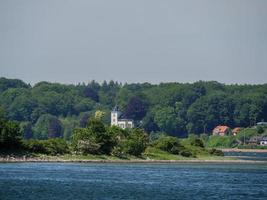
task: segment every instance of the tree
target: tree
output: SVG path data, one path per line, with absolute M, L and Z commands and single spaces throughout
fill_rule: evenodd
M 94 104 L 96 104 L 90 99 L 79 99 L 76 101 L 78 101 L 74 106 L 74 110 L 75 114 L 78 114 L 82 112 L 86 112 L 90 111 L 94 108 Z
M 87 112 L 85 113 L 83 113 L 81 118 L 80 121 L 80 127 L 85 128 L 87 126 L 90 116 L 91 115 Z
M 105 114 L 105 112 L 100 110 L 97 110 L 95 113 L 95 119 L 100 120 L 100 122 L 103 118 Z
M 153 146 L 164 151 L 174 154 L 179 154 L 183 149 L 184 151 L 184 146 L 180 144 L 180 142 L 178 138 L 169 136 L 162 136 L 157 140 L 152 143 Z
M 44 82 L 39 82 L 32 87 L 19 80 L 0 78 L 0 106 L 5 109 L 7 119 L 16 120 L 21 123 L 27 121 L 34 125 L 41 116 L 48 113 L 61 119 L 71 116 L 82 116 L 85 112 L 91 114 L 97 110 L 103 110 L 106 114 L 102 121 L 107 124 L 111 121 L 109 113 L 114 105 L 118 105 L 125 113 L 128 117 L 143 122 L 139 124 L 149 132 L 154 131 L 163 131 L 176 136 L 184 136 L 189 133 L 209 133 L 216 125 L 223 124 L 233 127 L 237 126 L 244 127 L 251 126 L 260 121 L 267 121 L 267 84 L 255 85 L 227 85 L 212 81 L 205 82 L 201 81 L 192 84 L 170 83 L 151 84 L 147 83 L 122 84 L 112 81 L 99 84 L 93 81 L 88 84 L 68 85 Z M 85 127 L 89 119 L 85 115 L 81 122 L 81 126 Z M 73 125 L 66 126 L 68 135 L 73 131 Z
M 54 117 L 56 118 L 51 118 L 48 125 L 48 137 L 51 138 L 55 138 L 62 137 L 63 130 L 61 122 L 57 119 L 59 118 Z
M 31 115 L 33 111 L 37 105 L 37 102 L 32 98 L 30 94 L 22 94 L 14 99 L 14 100 L 11 104 L 8 109 L 9 115 L 10 118 L 19 121 L 27 121 L 31 120 Z
M 148 109 L 148 105 L 145 101 L 140 98 L 136 96 L 135 96 L 131 98 L 127 104 L 124 112 L 127 117 L 136 120 L 141 120 L 145 115 Z
M 154 115 L 150 110 L 143 119 L 142 122 L 142 128 L 146 129 L 144 130 L 150 133 L 151 132 L 156 132 L 160 130 L 160 129 L 154 120 Z
M 0 106 L 0 119 L 5 119 L 6 117 L 6 113 L 4 108 Z
M 19 125 L 15 122 L 11 121 L 8 121 L 4 119 L 0 119 L 0 149 L 16 149 L 21 147 L 21 143 L 22 135 L 20 131 Z
M 145 130 L 139 129 L 133 129 L 131 133 L 130 133 L 128 138 L 125 142 L 124 146 L 125 150 L 125 152 L 131 155 L 138 156 L 139 156 L 143 153 L 146 148 L 148 144 L 149 138 L 148 140 L 148 135 L 143 131 Z
M 175 108 L 169 107 L 157 107 L 154 112 L 155 113 L 154 120 L 157 125 L 160 129 L 160 130 L 173 135 L 178 134 L 176 133 L 177 127 L 177 120 L 176 115 L 174 109 Z
M 95 136 L 91 131 L 86 128 L 78 128 L 74 130 L 72 137 L 71 144 L 73 149 L 77 152 L 79 152 L 83 154 L 97 154 L 99 153 L 99 149 L 101 145 L 97 143 Z
M 97 102 L 99 101 L 99 97 L 97 91 L 96 92 L 93 88 L 89 87 L 86 87 L 83 92 L 85 97 L 87 97 Z
M 61 121 L 64 132 L 63 133 L 63 138 L 66 140 L 70 140 L 74 130 L 75 129 L 79 127 L 79 122 L 78 117 L 74 116 L 69 116 L 65 118 L 60 118 L 60 122 Z
M 22 132 L 23 138 L 27 140 L 33 138 L 33 133 L 32 126 L 31 122 L 27 121 L 28 122 L 21 122 L 19 126 L 20 126 L 20 131 Z
M 231 100 L 226 96 L 223 94 L 213 94 L 211 95 L 205 96 L 200 98 L 193 103 L 189 108 L 187 112 L 187 117 L 190 124 L 190 126 L 188 125 L 190 128 L 191 133 L 196 133 L 198 134 L 203 133 L 207 131 L 211 131 L 214 127 L 220 124 L 228 124 L 226 125 L 231 126 L 234 124 L 233 119 L 233 115 L 232 110 L 234 110 L 234 107 Z
M 58 137 L 62 137 L 63 130 L 62 127 L 61 122 L 54 116 L 49 114 L 45 114 L 41 116 L 40 117 L 36 123 L 33 128 L 34 136 L 35 139 L 45 139 Z
M 0 93 L 1 93 L 6 90 L 10 88 L 28 88 L 31 87 L 22 81 L 18 79 L 9 79 L 2 77 L 0 79 Z
M 103 124 L 100 120 L 93 118 L 91 119 L 90 119 L 88 124 L 86 128 L 83 128 L 75 129 L 74 132 L 72 139 L 72 145 L 74 149 L 81 152 L 85 154 L 87 153 L 96 154 L 110 154 L 115 144 L 115 141 L 113 135 L 108 132 Z

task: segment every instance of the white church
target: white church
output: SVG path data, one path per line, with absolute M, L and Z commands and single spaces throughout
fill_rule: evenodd
M 121 112 L 119 111 L 118 106 L 115 106 L 111 112 L 111 126 L 114 125 L 119 127 L 123 129 L 130 128 L 134 128 L 134 123 L 132 119 L 128 119 L 124 118 Z

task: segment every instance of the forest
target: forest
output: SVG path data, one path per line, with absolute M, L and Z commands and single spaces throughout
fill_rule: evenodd
M 142 83 L 120 83 L 113 81 L 99 83 L 93 80 L 87 83 L 71 84 L 65 84 L 44 82 L 40 82 L 33 85 L 28 84 L 18 79 L 9 79 L 2 77 L 0 80 L 0 106 L 1 112 L 10 120 L 17 122 L 23 135 L 24 139 L 44 139 L 62 137 L 69 141 L 75 129 L 80 128 L 85 128 L 88 120 L 94 116 L 96 111 L 104 112 L 103 121 L 105 125 L 110 125 L 110 111 L 116 104 L 127 118 L 134 119 L 136 127 L 144 129 L 148 133 L 165 133 L 171 136 L 186 137 L 192 133 L 199 135 L 203 133 L 210 134 L 213 128 L 218 125 L 226 125 L 232 128 L 237 127 L 249 127 L 254 125 L 260 121 L 267 121 L 267 84 L 255 85 L 240 85 L 236 84 L 230 85 L 223 84 L 215 81 L 200 81 L 193 83 L 162 83 L 158 84 Z

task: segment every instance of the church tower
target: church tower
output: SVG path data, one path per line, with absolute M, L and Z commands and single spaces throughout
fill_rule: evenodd
M 111 127 L 113 125 L 117 126 L 118 124 L 118 120 L 120 113 L 118 109 L 118 106 L 115 106 L 111 112 Z

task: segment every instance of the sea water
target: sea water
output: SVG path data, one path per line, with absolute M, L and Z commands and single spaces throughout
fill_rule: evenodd
M 267 164 L 261 164 L 181 164 L 106 164 L 78 163 L 0 163 L 0 200 L 41 200 L 45 199 L 50 200 L 56 199 L 60 200 L 89 199 L 193 199 L 263 199 L 267 200 Z

